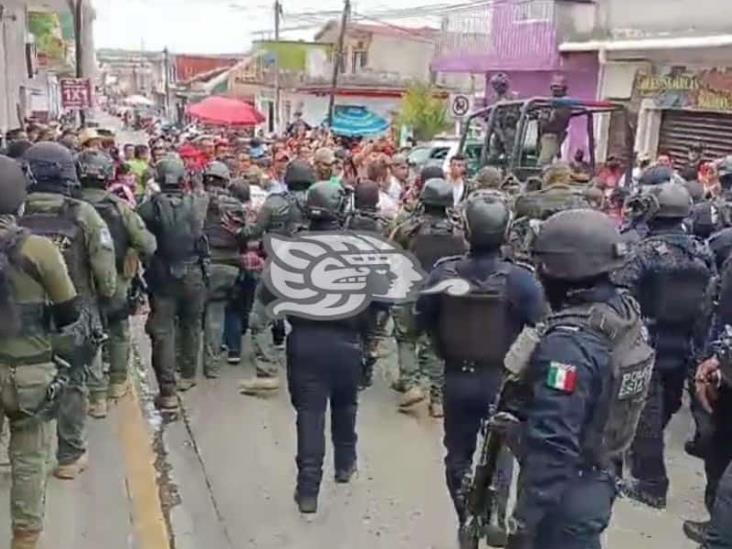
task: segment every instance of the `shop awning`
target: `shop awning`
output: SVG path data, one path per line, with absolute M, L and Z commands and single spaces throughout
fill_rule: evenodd
M 390 127 L 390 123 L 385 119 L 363 106 L 336 106 L 333 117 L 332 130 L 335 134 L 348 137 L 357 137 L 355 136 L 369 137 L 379 135 L 388 131 Z

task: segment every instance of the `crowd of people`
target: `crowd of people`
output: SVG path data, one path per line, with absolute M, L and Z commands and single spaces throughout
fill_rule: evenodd
M 146 325 L 158 387 L 157 408 L 172 419 L 179 411 L 179 392 L 192 390 L 203 377 L 217 378 L 224 363 L 240 364 L 243 333 L 250 331 L 255 375 L 241 382 L 241 393 L 257 396 L 279 390 L 282 363 L 297 417 L 296 503 L 302 513 L 316 513 L 323 471 L 325 412 L 330 404 L 336 483 L 348 483 L 357 470 L 356 429 L 358 391 L 370 387 L 384 338 L 396 339 L 398 410 L 407 411 L 426 405 L 432 418 L 444 418 L 446 483 L 459 520 L 462 547 L 483 536 L 494 546 L 549 549 L 599 547 L 623 475 L 625 495 L 657 509 L 665 509 L 669 484 L 664 461 L 664 431 L 689 389 L 696 429 L 685 450 L 705 462 L 710 522 L 684 524 L 685 534 L 709 549 L 732 547 L 732 447 L 729 442 L 732 275 L 732 158 L 704 164 L 700 147 L 691 151 L 688 165 L 675 169 L 668 156 L 640 160 L 629 178 L 621 161 L 612 158 L 594 172 L 579 152 L 570 164 L 551 159 L 539 178 L 525 182 L 490 165 L 469 178 L 465 157 L 454 154 L 447 166 L 428 165 L 416 170 L 390 138 L 360 140 L 340 138 L 297 118 L 283 136 L 272 139 L 214 131 L 171 131 L 149 136 L 148 144 L 120 144 L 113 132 L 92 128 L 76 131 L 34 127 L 10 132 L 0 166 L 0 319 L 0 407 L 11 423 L 13 549 L 37 548 L 43 527 L 45 482 L 51 420 L 57 419 L 57 478 L 74 480 L 87 466 L 86 417 L 105 418 L 109 402 L 123 397 L 129 388 L 130 315 L 150 309 Z M 261 279 L 267 261 L 264 236 L 346 230 L 381 234 L 411 253 L 429 276 L 417 301 L 390 306 L 377 300 L 350 318 L 320 321 L 291 315 L 277 319 L 268 306 L 275 297 Z M 521 425 L 520 442 L 501 450 L 491 522 L 483 525 L 469 496 L 473 459 L 482 426 L 500 398 L 501 408 Z M 515 457 L 521 467 L 515 510 L 508 509 L 508 486 Z M 469 291 L 459 296 L 439 289 L 455 278 L 468 282 Z M 512 375 L 506 385 L 504 363 Z

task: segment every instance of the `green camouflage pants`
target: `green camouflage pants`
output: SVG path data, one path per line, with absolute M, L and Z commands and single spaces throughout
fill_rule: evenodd
M 399 383 L 407 390 L 413 387 L 422 385 L 425 377 L 429 386 L 430 399 L 441 403 L 444 383 L 444 364 L 437 358 L 430 341 L 426 334 L 418 335 L 414 325 L 413 304 L 398 305 L 392 309 L 392 316 L 394 323 L 394 333 L 397 344 L 399 375 Z
M 46 489 L 48 474 L 48 462 L 52 441 L 52 431 L 50 422 L 43 422 L 27 415 L 38 409 L 45 398 L 48 387 L 57 372 L 54 364 L 20 365 L 15 368 L 5 365 L 0 365 L 0 417 L 8 417 L 10 427 L 10 437 L 9 452 L 12 482 L 10 495 L 12 526 L 15 530 L 42 531 L 44 522 Z
M 204 333 L 203 366 L 205 375 L 211 374 L 215 375 L 220 369 L 225 357 L 222 351 L 222 344 L 224 328 L 225 310 L 240 271 L 237 267 L 215 263 L 210 266 L 209 283 L 204 321 Z
M 249 328 L 251 335 L 253 355 L 253 359 L 257 377 L 276 377 L 281 360 L 278 352 L 275 348 L 272 339 L 271 329 L 274 319 L 269 313 L 265 304 L 262 299 L 260 287 L 264 283 L 260 281 L 256 291 L 253 305 L 249 320 Z
M 542 135 L 540 139 L 540 148 L 538 162 L 538 166 L 545 166 L 553 163 L 555 159 L 560 155 L 562 143 L 560 140 L 560 135 L 548 133 Z

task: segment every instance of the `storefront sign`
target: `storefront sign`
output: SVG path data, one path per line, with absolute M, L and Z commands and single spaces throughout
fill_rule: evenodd
M 92 93 L 91 82 L 89 78 L 61 78 L 60 83 L 62 106 L 66 109 L 77 109 L 90 108 L 92 105 Z
M 721 111 L 732 111 L 732 69 L 720 68 L 689 71 L 683 68 L 675 67 L 661 70 L 654 74 L 639 73 L 636 78 L 635 85 L 635 92 L 638 97 L 653 100 L 659 108 L 691 109 Z

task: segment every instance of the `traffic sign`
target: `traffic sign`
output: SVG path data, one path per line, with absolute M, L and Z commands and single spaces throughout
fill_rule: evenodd
M 88 78 L 60 78 L 61 101 L 64 109 L 77 109 L 90 108 L 92 105 L 92 95 L 91 80 Z
M 450 95 L 450 112 L 453 118 L 457 118 L 458 119 L 463 118 L 469 114 L 472 109 L 473 98 L 466 94 L 456 93 Z

